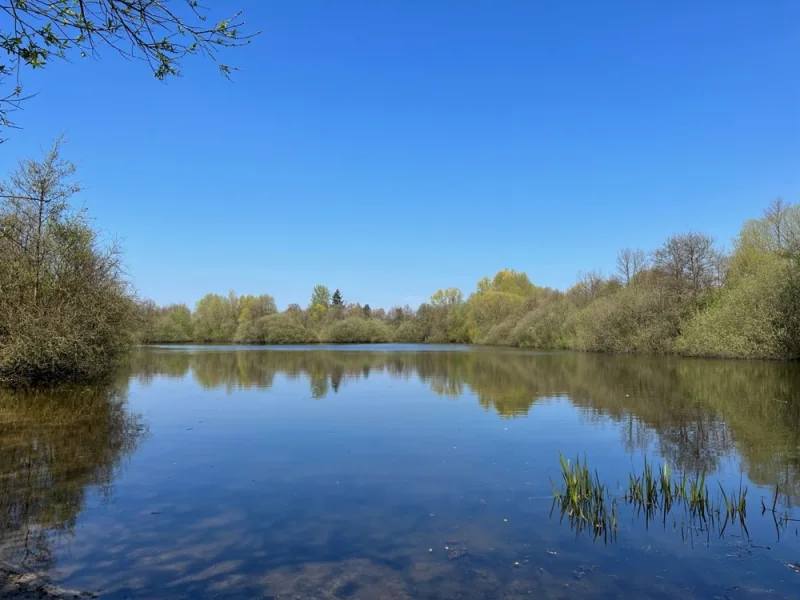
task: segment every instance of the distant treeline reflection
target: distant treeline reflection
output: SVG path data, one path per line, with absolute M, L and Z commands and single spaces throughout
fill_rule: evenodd
M 249 349 L 237 350 L 144 348 L 132 360 L 133 377 L 144 383 L 158 376 L 185 378 L 189 375 L 207 389 L 270 388 L 276 376 L 309 380 L 311 397 L 320 399 L 339 390 L 349 382 L 382 374 L 398 378 L 419 377 L 438 395 L 455 398 L 471 392 L 482 406 L 506 418 L 526 416 L 537 402 L 565 396 L 590 419 L 610 418 L 621 425 L 623 443 L 630 452 L 656 444 L 661 454 L 681 470 L 715 472 L 721 459 L 736 449 L 743 458 L 752 481 L 778 487 L 792 496 L 800 494 L 798 448 L 800 444 L 800 365 L 787 363 L 684 359 L 676 357 L 643 357 L 566 353 L 547 354 L 497 349 L 469 351 L 356 351 L 319 349 L 306 351 Z

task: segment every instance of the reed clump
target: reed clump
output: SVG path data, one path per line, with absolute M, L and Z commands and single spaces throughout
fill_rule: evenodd
M 719 494 L 711 495 L 704 472 L 692 476 L 682 473 L 675 475 L 667 462 L 658 469 L 645 459 L 643 472 L 629 474 L 627 487 L 615 494 L 601 480 L 597 471 L 590 470 L 587 459 L 571 461 L 560 454 L 559 458 L 563 484 L 558 488 L 553 481 L 554 507 L 559 506 L 562 520 L 566 517 L 578 533 L 590 529 L 594 538 L 615 539 L 618 525 L 618 501 L 632 509 L 636 516 L 644 515 L 647 526 L 658 517 L 666 525 L 668 516 L 676 509 L 684 509 L 686 515 L 680 519 L 683 525 L 707 532 L 716 531 L 722 535 L 730 522 L 739 522 L 745 534 L 749 535 L 746 524 L 747 510 L 747 487 L 740 482 L 738 489 L 727 492 L 719 482 Z

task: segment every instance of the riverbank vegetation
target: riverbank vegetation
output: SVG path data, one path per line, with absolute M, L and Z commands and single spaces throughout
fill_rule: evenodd
M 582 273 L 575 284 L 565 292 L 535 285 L 524 272 L 501 270 L 492 278 L 484 277 L 468 297 L 456 287 L 438 290 L 422 306 L 379 309 L 344 300 L 341 292 L 317 285 L 306 308 L 293 304 L 280 313 L 272 296 L 206 295 L 191 309 L 185 305 L 159 307 L 149 301 L 142 305 L 145 325 L 138 338 L 143 343 L 173 343 L 184 342 L 270 344 L 291 343 L 363 343 L 386 342 L 464 343 L 601 352 L 662 354 L 746 358 L 797 359 L 800 355 L 800 208 L 776 199 L 760 218 L 746 222 L 733 243 L 733 251 L 727 254 L 709 236 L 695 232 L 674 235 L 653 251 L 622 249 L 617 256 L 616 273 L 609 276 L 593 271 Z
M 113 241 L 103 240 L 84 211 L 74 209 L 69 202 L 81 190 L 74 178 L 76 166 L 60 157 L 61 140 L 39 160 L 24 160 L 0 187 L 0 384 L 15 385 L 91 378 L 107 372 L 130 347 L 140 313 L 122 268 L 120 247 Z

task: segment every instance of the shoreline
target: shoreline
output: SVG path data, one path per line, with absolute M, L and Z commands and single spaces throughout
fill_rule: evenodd
M 16 565 L 0 561 L 0 596 L 5 599 L 12 600 L 72 600 L 98 598 L 99 594 L 93 592 L 68 589 L 54 584 L 43 574 L 27 570 Z

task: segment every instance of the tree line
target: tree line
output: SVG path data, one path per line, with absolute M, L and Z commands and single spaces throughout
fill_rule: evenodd
M 599 352 L 665 354 L 717 357 L 795 359 L 800 357 L 800 205 L 773 201 L 760 217 L 745 222 L 729 253 L 720 248 L 710 236 L 696 232 L 673 235 L 652 252 L 627 247 L 618 253 L 615 273 L 607 276 L 597 271 L 582 272 L 574 285 L 565 291 L 535 285 L 524 272 L 505 269 L 482 279 L 467 298 L 459 288 L 440 289 L 415 310 L 407 306 L 382 309 L 344 301 L 342 293 L 319 284 L 313 289 L 307 307 L 293 304 L 278 312 L 273 296 L 206 295 L 192 309 L 182 304 L 160 307 L 149 301 L 142 305 L 146 325 L 138 336 L 142 343 L 211 342 L 220 343 L 274 344 L 406 342 L 483 344 L 545 349 L 564 349 Z
M 0 186 L 0 384 L 47 383 L 91 378 L 110 371 L 135 343 L 179 343 L 183 342 L 265 344 L 362 343 L 396 342 L 478 344 L 601 352 L 782 359 L 800 359 L 800 205 L 774 200 L 760 217 L 744 222 L 730 252 L 722 251 L 710 236 L 695 232 L 673 235 L 652 252 L 624 248 L 617 257 L 617 272 L 609 277 L 593 270 L 580 274 L 576 283 L 565 291 L 535 285 L 525 273 L 506 269 L 481 279 L 468 297 L 458 288 L 439 289 L 417 309 L 407 306 L 384 309 L 345 300 L 342 290 L 316 285 L 305 308 L 293 303 L 280 312 L 272 295 L 207 294 L 191 308 L 183 304 L 160 307 L 152 302 L 139 300 L 124 274 L 120 246 L 100 235 L 84 211 L 73 208 L 72 197 L 79 192 L 73 164 L 61 157 L 61 140 L 40 159 L 23 160 Z

